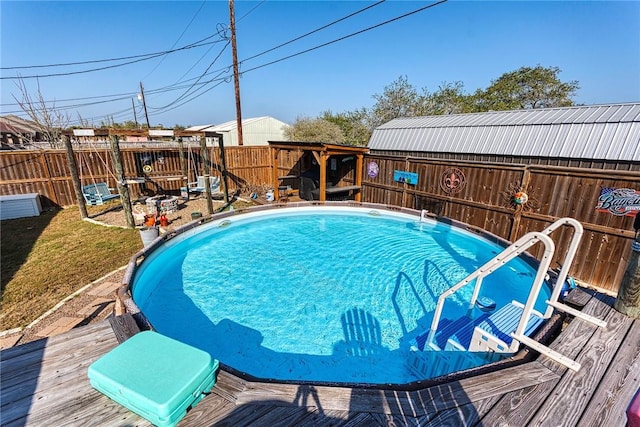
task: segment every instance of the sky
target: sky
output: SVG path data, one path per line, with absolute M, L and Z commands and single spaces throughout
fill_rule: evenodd
M 424 1 L 234 1 L 242 118 L 269 116 L 290 124 L 299 118 L 314 118 L 326 111 L 338 113 L 372 107 L 384 88 L 403 76 L 418 90 L 436 91 L 443 83 L 462 82 L 465 94 L 484 89 L 503 74 L 527 66 L 559 67 L 561 81 L 577 81 L 580 87 L 573 102 L 584 105 L 640 102 L 640 1 L 632 1 Z M 71 127 L 82 120 L 98 127 L 103 122 L 147 121 L 138 94 L 142 83 L 150 126 L 219 124 L 236 118 L 228 1 L 0 1 L 0 114 L 25 116 L 14 99 L 23 100 L 20 82 L 34 100 L 40 95 L 49 107 L 67 116 Z

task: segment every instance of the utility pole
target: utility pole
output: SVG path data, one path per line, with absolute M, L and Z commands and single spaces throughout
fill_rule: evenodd
M 134 117 L 135 125 L 136 129 L 137 128 L 139 127 L 137 119 L 137 115 L 136 112 L 134 99 L 132 97 L 132 105 Z
M 238 65 L 235 27 L 234 6 L 234 0 L 229 0 L 230 18 L 231 43 L 232 47 L 232 54 L 234 77 L 235 97 L 236 103 L 237 125 L 238 146 L 243 146 L 242 121 L 241 108 Z
M 148 116 L 143 86 L 141 82 L 140 83 L 140 98 L 139 98 L 142 102 L 146 119 L 147 127 L 147 129 L 150 129 L 149 117 Z

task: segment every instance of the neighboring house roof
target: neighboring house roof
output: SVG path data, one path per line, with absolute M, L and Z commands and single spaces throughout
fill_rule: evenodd
M 229 132 L 237 129 L 237 120 L 233 120 L 216 125 L 208 125 L 194 126 L 185 130 L 192 131 L 202 131 L 204 130 L 212 132 Z M 273 119 L 267 115 L 262 117 L 250 118 L 242 120 L 242 126 L 244 127 L 256 122 L 264 120 Z
M 216 125 L 210 124 L 208 125 L 204 125 L 192 126 L 188 128 L 185 129 L 185 131 L 196 132 L 200 132 L 206 130 L 211 130 L 209 129 L 213 127 Z
M 375 129 L 368 145 L 371 150 L 489 154 L 494 155 L 598 159 L 632 161 L 640 161 L 640 103 L 600 105 L 543 109 L 534 109 L 405 118 L 395 119 Z
M 33 122 L 29 121 L 13 115 L 9 115 L 0 117 L 0 130 L 2 133 L 23 134 L 36 134 L 38 131 L 37 125 Z

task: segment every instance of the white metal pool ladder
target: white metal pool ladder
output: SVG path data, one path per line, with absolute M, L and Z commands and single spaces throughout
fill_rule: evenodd
M 575 229 L 572 238 L 550 299 L 546 301 L 548 307 L 544 314 L 545 319 L 551 317 L 554 308 L 563 311 L 599 326 L 606 327 L 606 322 L 583 313 L 556 301 L 575 255 L 583 230 L 582 225 L 576 220 L 572 218 L 561 218 L 552 224 L 541 232 L 529 232 L 509 246 L 496 256 L 455 285 L 441 294 L 438 301 L 427 340 L 427 345 L 432 346 L 437 331 L 445 300 L 460 289 L 472 281 L 476 280 L 474 289 L 469 306 L 469 312 L 473 309 L 479 294 L 482 283 L 482 279 L 495 271 L 536 244 L 541 243 L 545 246 L 527 301 L 522 310 L 521 316 L 515 331 L 510 334 L 513 339 L 507 350 L 507 352 L 517 352 L 520 342 L 575 371 L 580 370 L 580 364 L 574 361 L 525 335 L 525 331 L 531 315 L 534 311 L 534 306 L 550 265 L 555 249 L 555 244 L 548 235 L 563 225 L 570 225 Z

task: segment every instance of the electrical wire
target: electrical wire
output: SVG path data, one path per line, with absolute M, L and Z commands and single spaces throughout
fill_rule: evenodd
M 272 65 L 344 40 L 369 31 L 399 20 L 447 2 L 447 0 L 441 0 L 374 25 L 330 41 L 266 63 L 257 66 L 244 71 L 243 74 L 249 72 Z M 208 71 L 215 62 L 219 56 L 219 54 L 203 74 L 200 75 L 192 85 L 180 96 L 170 103 L 162 107 L 157 107 L 157 113 L 155 115 L 173 110 L 203 95 L 226 81 L 228 82 L 229 76 L 224 79 L 214 78 L 208 81 L 201 83 L 198 82 L 210 72 Z M 191 97 L 178 105 L 173 105 L 188 96 L 195 94 L 195 91 L 190 93 L 191 89 L 200 83 L 200 87 L 196 90 L 200 90 L 213 81 L 218 81 L 216 84 L 201 93 Z M 306 35 L 304 35 L 283 44 L 256 55 L 240 61 L 242 63 L 255 58 L 273 50 L 298 40 Z M 157 89 L 158 92 L 177 90 L 168 86 L 164 88 Z M 211 74 L 218 72 L 218 78 L 221 72 L 230 68 L 226 68 L 212 71 Z M 367 7 L 369 8 L 383 2 L 383 0 Z M 333 22 L 339 22 L 346 18 L 342 18 Z M 320 28 L 325 28 L 332 24 L 328 24 Z M 307 35 L 316 32 L 315 29 L 313 32 L 307 33 Z
M 258 57 L 274 50 L 292 43 L 347 19 L 381 4 L 385 2 L 385 0 L 381 0 L 372 5 L 370 5 L 332 22 L 293 39 L 279 45 L 245 59 L 241 61 L 241 63 Z M 202 75 L 183 81 L 181 81 L 206 55 L 211 49 L 211 47 L 199 60 L 172 85 L 167 86 L 157 90 L 161 92 L 165 90 L 170 91 L 172 86 L 192 80 L 198 80 L 202 78 Z M 229 36 L 225 33 L 228 28 L 224 28 L 223 24 L 217 24 L 217 29 L 216 33 L 220 41 L 229 39 Z M 250 11 L 243 15 L 241 19 L 247 16 L 265 1 L 263 1 L 250 10 Z M 195 43 L 199 43 L 215 36 L 214 34 L 204 39 L 194 42 Z M 147 94 L 155 93 L 154 90 L 148 90 Z M 1 106 L 19 105 L 7 103 Z M 116 59 L 111 59 L 107 60 L 99 60 L 100 62 L 105 61 L 110 61 Z M 136 58 L 134 57 L 130 57 L 118 58 L 121 59 Z M 215 70 L 211 73 L 216 73 L 222 70 Z M 72 64 L 82 64 L 82 62 L 78 62 L 76 63 L 69 63 Z M 153 54 L 142 55 L 142 56 L 153 55 Z M 58 64 L 62 66 L 67 64 Z
M 85 65 L 94 63 L 109 62 L 154 56 L 168 54 L 166 53 L 171 53 L 191 47 L 196 47 L 205 41 L 214 37 L 215 37 L 215 33 L 200 40 L 191 43 L 180 48 L 164 51 L 151 53 L 115 58 L 104 59 L 83 61 L 64 63 L 41 65 L 18 66 L 6 67 L 0 67 L 0 70 L 22 69 L 39 68 L 55 67 L 77 65 Z M 203 44 L 210 44 L 214 42 Z
M 180 40 L 189 28 L 202 9 L 205 4 L 206 4 L 206 0 L 200 4 L 200 6 L 180 35 L 171 47 L 170 50 L 175 48 L 175 47 Z M 162 64 L 167 56 L 165 54 L 161 60 L 157 63 L 153 69 L 142 78 L 139 80 L 144 80 L 156 71 L 158 67 Z
M 316 29 L 295 38 L 279 45 L 245 59 L 242 62 L 248 61 L 285 46 L 313 34 L 323 30 L 338 23 L 357 15 L 364 12 L 385 2 L 387 0 L 381 0 L 377 2 L 364 8 L 354 12 L 348 15 Z
M 24 79 L 41 78 L 67 76 L 81 74 L 82 74 L 116 68 L 132 64 L 149 60 L 175 52 L 213 44 L 221 42 L 222 40 L 186 46 L 170 51 L 154 54 L 150 56 L 137 59 L 117 64 L 101 67 L 84 70 L 59 73 L 55 73 L 36 75 L 20 76 L 22 75 L 8 77 L 6 76 L 0 77 L 0 80 L 9 80 Z
M 237 24 L 239 22 L 250 14 L 263 4 L 266 0 L 263 0 L 260 2 L 255 6 L 239 18 L 236 21 Z
M 269 62 L 249 69 L 242 72 L 243 74 L 281 62 L 321 48 L 347 39 L 353 37 L 396 21 L 415 14 L 425 10 L 439 5 L 448 1 L 449 0 L 441 0 L 437 2 L 423 7 L 391 19 L 344 36 L 299 52 Z M 244 60 L 239 63 L 245 62 L 247 60 Z
M 154 108 L 157 110 L 163 109 L 169 107 L 175 103 L 178 102 L 185 97 L 189 95 L 189 93 L 198 82 L 207 74 L 210 69 L 217 61 L 229 45 L 231 41 L 228 41 L 218 54 L 209 65 L 207 68 L 190 87 L 174 100 L 162 107 Z M 150 106 L 147 104 L 148 108 Z

